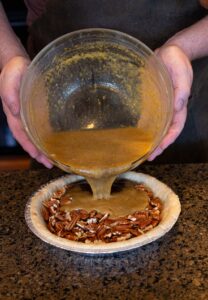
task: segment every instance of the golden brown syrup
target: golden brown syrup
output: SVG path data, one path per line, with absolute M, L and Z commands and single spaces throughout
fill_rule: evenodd
M 99 212 L 106 213 L 110 213 L 110 217 L 115 217 L 124 216 L 133 213 L 138 210 L 143 210 L 147 207 L 148 203 L 148 196 L 144 191 L 138 190 L 134 188 L 135 183 L 130 182 L 126 181 L 122 188 L 117 191 L 113 191 L 108 199 L 101 199 L 97 201 L 92 197 L 92 193 L 90 191 L 83 188 L 82 183 L 78 183 L 72 186 L 63 198 L 72 197 L 72 203 L 61 207 L 61 210 L 70 211 L 76 209 L 85 209 L 86 211 L 90 211 L 95 209 Z
M 47 153 L 57 161 L 68 167 L 70 171 L 85 177 L 92 189 L 94 198 L 97 199 L 107 199 L 110 197 L 111 187 L 117 175 L 130 169 L 132 163 L 140 159 L 152 148 L 153 138 L 151 134 L 138 128 L 128 127 L 129 128 L 124 128 L 100 130 L 83 130 L 75 131 L 55 132 L 48 134 L 44 141 L 44 147 Z

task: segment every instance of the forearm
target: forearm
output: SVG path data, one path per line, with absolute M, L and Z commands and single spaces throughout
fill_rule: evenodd
M 18 38 L 15 34 L 10 25 L 5 13 L 2 5 L 0 1 L 0 70 L 3 70 L 2 69 L 7 62 L 11 59 L 16 56 L 21 56 L 28 57 L 28 56 L 23 46 Z
M 193 25 L 179 32 L 168 40 L 165 44 L 166 45 L 174 45 L 180 47 L 185 53 L 189 58 L 191 60 L 192 60 L 206 56 L 208 56 L 208 16 L 207 16 L 201 20 Z

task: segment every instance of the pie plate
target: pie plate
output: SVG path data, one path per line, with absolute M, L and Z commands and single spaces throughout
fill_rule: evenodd
M 137 248 L 154 241 L 163 236 L 171 229 L 178 219 L 181 209 L 179 198 L 169 187 L 160 181 L 153 177 L 145 174 L 133 172 L 128 172 L 119 176 L 120 179 L 125 179 L 139 183 L 143 183 L 152 190 L 155 196 L 160 198 L 163 204 L 163 209 L 161 215 L 161 220 L 159 224 L 149 231 L 139 236 L 123 241 L 108 243 L 100 242 L 102 243 L 84 243 L 65 239 L 55 235 L 49 231 L 43 218 L 41 212 L 42 202 L 50 198 L 55 191 L 68 184 L 84 179 L 83 177 L 75 175 L 67 175 L 55 180 L 54 180 L 43 186 L 31 197 L 26 205 L 25 214 L 26 223 L 32 232 L 43 241 L 54 246 L 67 250 L 81 253 L 92 254 L 102 254 L 115 253 Z

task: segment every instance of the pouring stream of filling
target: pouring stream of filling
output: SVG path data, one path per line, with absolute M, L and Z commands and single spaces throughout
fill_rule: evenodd
M 65 166 L 74 173 L 84 176 L 91 187 L 94 200 L 100 199 L 100 207 L 109 205 L 114 209 L 122 209 L 124 200 L 133 208 L 138 201 L 131 193 L 129 189 L 119 194 L 119 200 L 110 195 L 112 185 L 117 175 L 130 169 L 133 163 L 139 160 L 150 151 L 153 143 L 153 137 L 151 133 L 138 128 L 129 127 L 125 128 L 94 130 L 84 130 L 74 131 L 56 132 L 50 133 L 44 140 L 44 147 L 47 153 L 57 161 Z M 79 199 L 79 205 L 86 208 L 95 206 L 93 199 L 84 200 L 83 193 L 78 192 L 76 199 Z M 112 199 L 106 203 L 103 199 Z M 141 198 L 141 202 L 146 202 L 145 198 Z M 97 208 L 98 203 L 95 204 Z

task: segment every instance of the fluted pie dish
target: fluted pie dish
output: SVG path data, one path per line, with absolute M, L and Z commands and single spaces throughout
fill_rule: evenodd
M 33 233 L 45 242 L 54 246 L 67 250 L 89 254 L 105 254 L 119 252 L 137 248 L 154 241 L 163 236 L 173 227 L 179 216 L 181 208 L 178 196 L 166 185 L 155 178 L 145 174 L 133 172 L 128 172 L 119 176 L 119 179 L 123 179 L 141 184 L 141 183 L 151 189 L 155 196 L 159 198 L 162 204 L 161 219 L 158 225 L 150 230 L 136 237 L 130 239 L 107 243 L 103 242 L 95 243 L 84 243 L 67 239 L 57 236 L 49 231 L 42 215 L 42 206 L 43 202 L 50 198 L 57 190 L 59 190 L 65 186 L 83 179 L 81 176 L 73 175 L 67 175 L 53 181 L 40 188 L 29 200 L 26 207 L 25 214 L 26 222 Z

